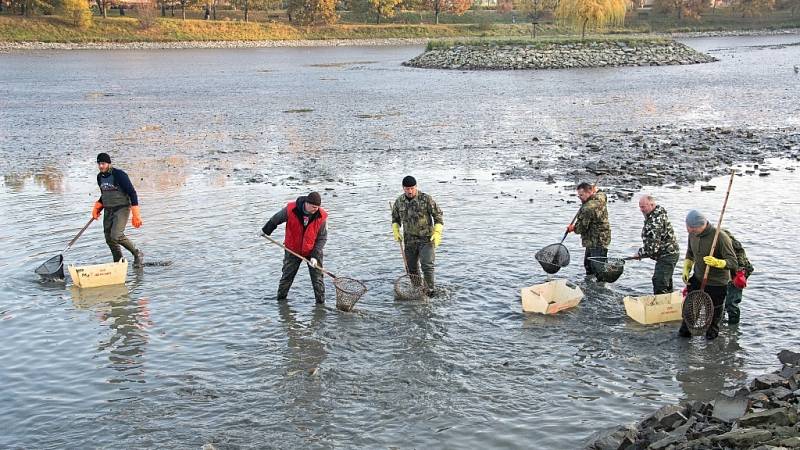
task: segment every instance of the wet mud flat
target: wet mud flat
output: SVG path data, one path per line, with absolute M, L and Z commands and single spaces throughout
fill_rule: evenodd
M 800 130 L 793 128 L 767 129 L 752 129 L 715 127 L 691 129 L 666 126 L 658 126 L 636 130 L 625 130 L 617 132 L 575 134 L 564 140 L 536 141 L 534 147 L 547 146 L 550 151 L 533 150 L 501 175 L 508 178 L 544 180 L 548 182 L 602 179 L 602 185 L 611 187 L 615 198 L 628 199 L 644 186 L 672 185 L 677 188 L 709 180 L 714 177 L 726 174 L 733 166 L 746 165 L 743 174 L 767 177 L 773 169 L 764 165 L 768 158 L 800 159 Z

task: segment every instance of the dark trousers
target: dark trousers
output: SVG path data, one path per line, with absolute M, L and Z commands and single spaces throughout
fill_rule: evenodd
M 123 207 L 121 208 L 107 208 L 104 212 L 103 224 L 105 239 L 111 251 L 115 263 L 122 258 L 121 246 L 125 248 L 136 257 L 137 251 L 135 245 L 124 235 L 124 231 L 130 216 L 130 207 Z
M 593 265 L 589 259 L 591 257 L 607 257 L 607 248 L 586 248 L 584 258 L 584 265 L 587 275 L 591 275 L 595 274 L 595 271 Z
M 722 316 L 725 301 L 727 286 L 713 286 L 707 285 L 704 291 L 711 297 L 714 308 L 714 313 L 712 322 L 709 328 L 706 332 L 706 337 L 710 339 L 716 338 L 719 333 L 719 327 Z M 694 275 L 690 280 L 688 288 L 690 293 L 694 291 L 699 290 L 701 282 Z M 687 337 L 690 333 L 684 321 L 682 321 L 679 334 Z
M 279 283 L 277 295 L 278 301 L 286 300 L 289 291 L 300 266 L 303 260 L 286 251 L 284 257 L 282 271 L 282 276 Z M 313 268 L 309 265 L 309 272 L 314 292 L 316 303 L 324 303 L 325 299 L 325 288 L 323 278 L 323 274 L 319 269 Z M 317 259 L 319 265 L 322 266 L 322 254 Z
M 411 274 L 419 274 L 421 266 L 427 288 L 431 290 L 434 289 L 435 275 L 434 277 L 435 261 L 435 252 L 433 244 L 429 239 L 422 238 L 418 239 L 408 237 L 405 241 L 405 253 L 408 266 L 408 272 Z
M 655 295 L 667 293 L 671 293 L 673 290 L 673 274 L 679 258 L 679 254 L 674 254 L 672 255 L 665 255 L 656 260 L 656 262 L 652 279 L 653 291 Z
M 743 290 L 735 287 L 731 281 L 726 287 L 725 308 L 728 315 L 728 323 L 733 324 L 738 324 L 740 320 L 740 309 L 738 305 L 742 300 L 742 296 Z

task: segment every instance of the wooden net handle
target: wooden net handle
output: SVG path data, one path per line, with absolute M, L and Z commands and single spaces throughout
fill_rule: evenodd
M 735 174 L 735 170 L 732 170 L 723 205 L 720 215 L 710 251 L 709 256 L 713 256 L 715 252 L 718 239 L 722 226 L 722 222 L 727 205 Z M 706 264 L 703 278 L 700 289 L 702 292 L 705 289 L 710 271 L 710 266 Z

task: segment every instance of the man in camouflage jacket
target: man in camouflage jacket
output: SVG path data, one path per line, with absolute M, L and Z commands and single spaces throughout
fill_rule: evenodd
M 434 290 L 434 271 L 435 249 L 441 242 L 441 236 L 443 228 L 443 213 L 431 196 L 418 191 L 415 178 L 407 175 L 402 182 L 404 193 L 397 198 L 392 207 L 392 225 L 394 238 L 398 241 L 403 241 L 408 271 L 411 274 L 419 274 L 419 266 L 421 265 L 426 287 L 431 295 Z
M 634 257 L 638 259 L 649 258 L 656 261 L 652 281 L 654 295 L 673 292 L 673 284 L 672 280 L 675 267 L 679 259 L 679 248 L 673 227 L 664 208 L 658 204 L 652 195 L 645 195 L 639 198 L 639 208 L 645 218 L 641 235 L 643 241 L 643 245 Z
M 587 276 L 596 273 L 589 259 L 591 257 L 606 257 L 611 238 L 611 232 L 607 209 L 607 195 L 592 185 L 584 182 L 577 186 L 577 195 L 583 203 L 574 222 L 567 227 L 567 231 L 581 235 L 582 245 L 585 249 L 584 264 Z
M 740 310 L 738 305 L 742 300 L 743 289 L 747 286 L 747 282 L 754 269 L 741 243 L 733 236 L 729 230 L 723 228 L 722 230 L 730 239 L 738 264 L 738 268 L 730 270 L 731 280 L 727 286 L 725 301 L 725 310 L 730 324 L 738 324 L 740 320 Z

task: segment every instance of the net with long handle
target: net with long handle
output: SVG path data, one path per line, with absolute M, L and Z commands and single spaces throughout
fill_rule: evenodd
M 347 277 L 338 277 L 332 273 L 317 265 L 311 267 L 313 267 L 332 278 L 336 292 L 336 305 L 337 309 L 347 312 L 351 311 L 355 305 L 367 291 L 366 285 L 362 281 Z M 311 261 L 305 257 L 287 248 L 281 243 L 262 233 L 261 236 L 307 263 L 311 264 Z
M 366 286 L 360 281 L 352 278 L 344 277 L 334 278 L 334 284 L 336 291 L 336 305 L 337 309 L 347 312 L 351 311 L 355 305 L 367 291 Z
M 712 323 L 714 316 L 714 307 L 713 302 L 709 294 L 701 290 L 696 290 L 689 293 L 686 297 L 683 304 L 682 311 L 683 320 L 692 335 L 704 335 Z
M 52 281 L 59 280 L 63 280 L 65 277 L 63 265 L 63 255 L 59 254 L 59 255 L 52 257 L 35 269 L 35 273 L 39 275 L 42 279 Z
M 618 280 L 624 271 L 625 260 L 621 258 L 605 257 L 588 257 L 589 260 L 596 277 L 597 281 L 612 283 Z
M 549 274 L 556 274 L 562 267 L 566 267 L 570 262 L 570 255 L 568 249 L 561 243 L 556 243 L 547 246 L 538 251 L 535 255 L 535 258 L 539 263 L 545 272 Z
M 423 277 L 418 274 L 405 274 L 398 277 L 395 281 L 394 286 L 395 297 L 400 300 L 408 300 L 413 301 L 424 300 L 427 296 L 427 287 Z

